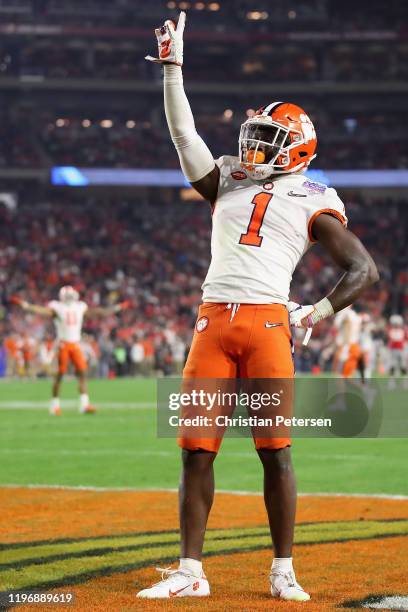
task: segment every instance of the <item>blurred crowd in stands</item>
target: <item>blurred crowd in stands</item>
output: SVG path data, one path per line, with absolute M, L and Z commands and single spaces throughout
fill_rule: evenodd
M 210 212 L 203 202 L 181 204 L 179 192 L 163 189 L 134 191 L 132 197 L 119 191 L 106 195 L 49 190 L 39 183 L 49 181 L 49 168 L 55 165 L 93 167 L 180 168 L 164 119 L 160 68 L 143 60 L 145 53 L 155 53 L 154 29 L 167 17 L 176 18 L 180 9 L 187 11 L 185 79 L 198 130 L 215 156 L 237 153 L 239 126 L 258 107 L 275 99 L 289 99 L 305 108 L 316 125 L 319 142 L 315 169 L 406 169 L 408 162 L 408 123 L 405 84 L 408 74 L 408 3 L 397 0 L 371 0 L 357 9 L 351 0 L 278 0 L 162 0 L 145 4 L 131 0 L 0 0 L 0 174 L 11 192 L 19 192 L 18 208 L 0 206 L 0 372 L 24 376 L 47 375 L 55 368 L 54 329 L 37 316 L 25 316 L 7 301 L 13 293 L 42 305 L 55 298 L 62 284 L 74 284 L 88 304 L 95 305 L 130 299 L 132 307 L 117 316 L 86 321 L 83 345 L 92 374 L 103 376 L 176 374 L 181 371 L 189 344 L 209 258 Z M 385 346 L 385 326 L 391 312 L 408 313 L 408 282 L 406 244 L 408 216 L 407 200 L 347 192 L 344 197 L 352 229 L 363 239 L 378 265 L 382 279 L 366 295 L 360 306 L 369 313 L 378 347 Z M 295 274 L 292 299 L 307 303 L 324 296 L 338 275 L 315 246 Z M 330 369 L 333 357 L 333 327 L 325 321 L 315 331 L 308 349 L 301 349 L 301 336 L 296 338 L 299 369 Z M 34 179 L 38 182 L 34 188 L 22 185 Z M 377 368 L 385 367 L 380 356 Z
M 34 201 L 23 197 L 17 211 L 13 212 L 0 205 L 0 301 L 3 305 L 0 320 L 0 337 L 8 357 L 9 373 L 31 376 L 49 373 L 53 366 L 53 325 L 9 305 L 8 298 L 15 293 L 32 302 L 43 304 L 56 297 L 61 285 L 71 284 L 78 288 L 83 299 L 90 305 L 108 304 L 129 298 L 133 307 L 116 316 L 86 321 L 83 344 L 92 373 L 102 376 L 176 374 L 181 371 L 189 346 L 201 293 L 200 288 L 209 262 L 210 210 L 204 202 L 179 203 L 176 192 L 166 204 L 152 197 L 125 200 L 122 196 L 106 200 L 93 198 L 74 200 L 64 192 Z M 369 314 L 379 339 L 383 338 L 387 320 L 393 310 L 408 313 L 408 291 L 407 256 L 404 244 L 408 220 L 407 201 L 373 199 L 368 196 L 346 195 L 345 199 L 351 227 L 364 241 L 377 263 L 382 278 L 365 296 L 360 306 Z M 332 267 L 315 245 L 295 274 L 291 298 L 298 302 L 309 303 L 326 294 L 338 277 L 338 270 Z M 301 349 L 299 337 L 297 355 L 303 369 L 330 369 L 333 354 L 326 350 L 334 342 L 330 322 L 323 322 L 315 331 L 308 349 Z
M 22 110 L 2 114 L 0 126 L 0 167 L 45 168 L 55 165 L 70 165 L 88 167 L 179 168 L 178 158 L 171 143 L 167 127 L 164 122 L 161 98 L 152 112 L 153 118 L 140 116 L 136 111 L 132 113 L 95 113 L 75 112 L 61 116 L 44 111 Z M 326 169 L 361 169 L 406 168 L 408 163 L 408 125 L 402 112 L 333 112 L 312 103 L 308 111 L 316 127 L 319 139 L 318 158 L 314 166 Z M 254 109 L 243 109 L 236 101 L 233 108 L 227 108 L 220 102 L 218 111 L 212 113 L 199 107 L 195 111 L 197 128 L 216 158 L 223 154 L 237 154 L 239 126 Z
M 268 0 L 189 0 L 159 0 L 153 3 L 138 3 L 136 11 L 134 0 L 0 0 L 0 13 L 17 22 L 33 23 L 83 25 L 137 26 L 141 23 L 154 23 L 162 16 L 164 11 L 176 14 L 181 9 L 197 15 L 203 28 L 213 25 L 222 26 L 227 21 L 234 26 L 244 23 L 251 26 L 256 30 L 294 28 L 307 25 L 312 28 L 324 27 L 329 24 L 337 30 L 352 29 L 388 28 L 406 13 L 405 3 L 398 0 L 390 0 L 386 3 L 381 0 L 371 0 L 370 5 L 371 11 L 356 11 L 352 0 L 344 0 L 340 3 L 336 0 L 294 0 L 290 4 L 285 0 L 274 0 L 273 4 Z
M 207 44 L 203 52 L 201 46 L 191 45 L 184 67 L 185 77 L 192 83 L 199 82 L 212 83 L 223 82 L 227 64 L 230 82 L 244 81 L 249 84 L 256 82 L 304 82 L 308 84 L 319 82 L 353 82 L 376 81 L 380 73 L 382 81 L 404 81 L 408 75 L 408 42 L 368 41 L 362 48 L 360 41 L 315 43 L 271 41 L 254 42 L 249 38 L 243 50 L 241 41 L 231 42 L 222 40 Z M 154 51 L 154 41 L 144 40 L 140 42 L 126 41 L 98 40 L 93 43 L 80 39 L 74 43 L 70 38 L 59 40 L 57 46 L 54 38 L 34 40 L 30 38 L 25 44 L 3 40 L 0 46 L 0 78 L 15 76 L 60 79 L 71 78 L 92 80 L 96 79 L 135 80 L 158 79 L 159 70 L 144 60 L 144 54 L 149 50 Z

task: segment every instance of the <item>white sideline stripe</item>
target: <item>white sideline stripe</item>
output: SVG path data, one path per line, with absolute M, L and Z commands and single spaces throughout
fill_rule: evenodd
M 8 401 L 6 402 L 0 402 L 0 410 L 13 409 L 27 409 L 48 411 L 48 401 Z M 143 403 L 139 402 L 97 402 L 97 407 L 106 408 L 124 408 L 145 409 L 154 408 L 157 404 L 153 402 L 147 402 Z M 78 408 L 78 400 L 63 400 L 61 403 L 61 409 L 67 409 Z
M 1 484 L 0 489 L 11 489 L 22 488 L 31 489 L 72 490 L 98 492 L 171 492 L 177 492 L 178 488 L 160 488 L 114 487 L 104 487 L 81 485 L 74 486 L 68 485 L 67 486 L 61 485 L 28 484 L 24 485 L 20 484 Z M 347 498 L 359 498 L 382 499 L 408 501 L 408 495 L 377 494 L 373 493 L 341 493 L 337 492 L 331 493 L 324 492 L 310 493 L 301 493 L 297 496 L 304 497 L 324 497 Z M 216 489 L 216 493 L 228 494 L 240 496 L 263 496 L 263 492 L 236 490 Z

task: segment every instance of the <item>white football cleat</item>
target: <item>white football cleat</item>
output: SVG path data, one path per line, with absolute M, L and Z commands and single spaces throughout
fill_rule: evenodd
M 58 406 L 54 406 L 49 408 L 49 414 L 53 416 L 61 416 L 62 414 L 61 408 Z
M 272 596 L 289 601 L 306 601 L 310 600 L 310 595 L 304 591 L 302 587 L 297 583 L 294 571 L 286 572 L 272 571 L 270 575 L 271 591 Z
M 156 599 L 162 599 L 191 596 L 194 597 L 202 597 L 211 595 L 208 581 L 203 573 L 200 578 L 182 570 L 178 569 L 171 570 L 170 568 L 163 569 L 156 568 L 162 575 L 162 580 L 151 587 L 140 591 L 137 595 L 138 598 Z

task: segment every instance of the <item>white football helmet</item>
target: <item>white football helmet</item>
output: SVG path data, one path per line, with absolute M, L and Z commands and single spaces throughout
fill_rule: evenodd
M 60 289 L 59 294 L 59 300 L 62 302 L 67 303 L 71 303 L 79 300 L 79 295 L 77 291 L 71 286 L 64 286 Z
M 390 318 L 390 325 L 393 326 L 398 327 L 403 326 L 404 323 L 403 318 L 401 315 L 397 314 L 393 314 Z

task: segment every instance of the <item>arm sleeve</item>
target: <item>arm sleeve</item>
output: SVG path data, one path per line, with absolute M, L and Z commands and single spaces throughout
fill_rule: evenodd
M 215 168 L 215 163 L 212 155 L 207 146 L 197 133 L 191 109 L 183 87 L 183 79 L 181 67 L 174 65 L 164 65 L 164 104 L 166 117 L 171 137 L 177 151 L 183 173 L 188 181 L 193 182 L 200 180 Z

